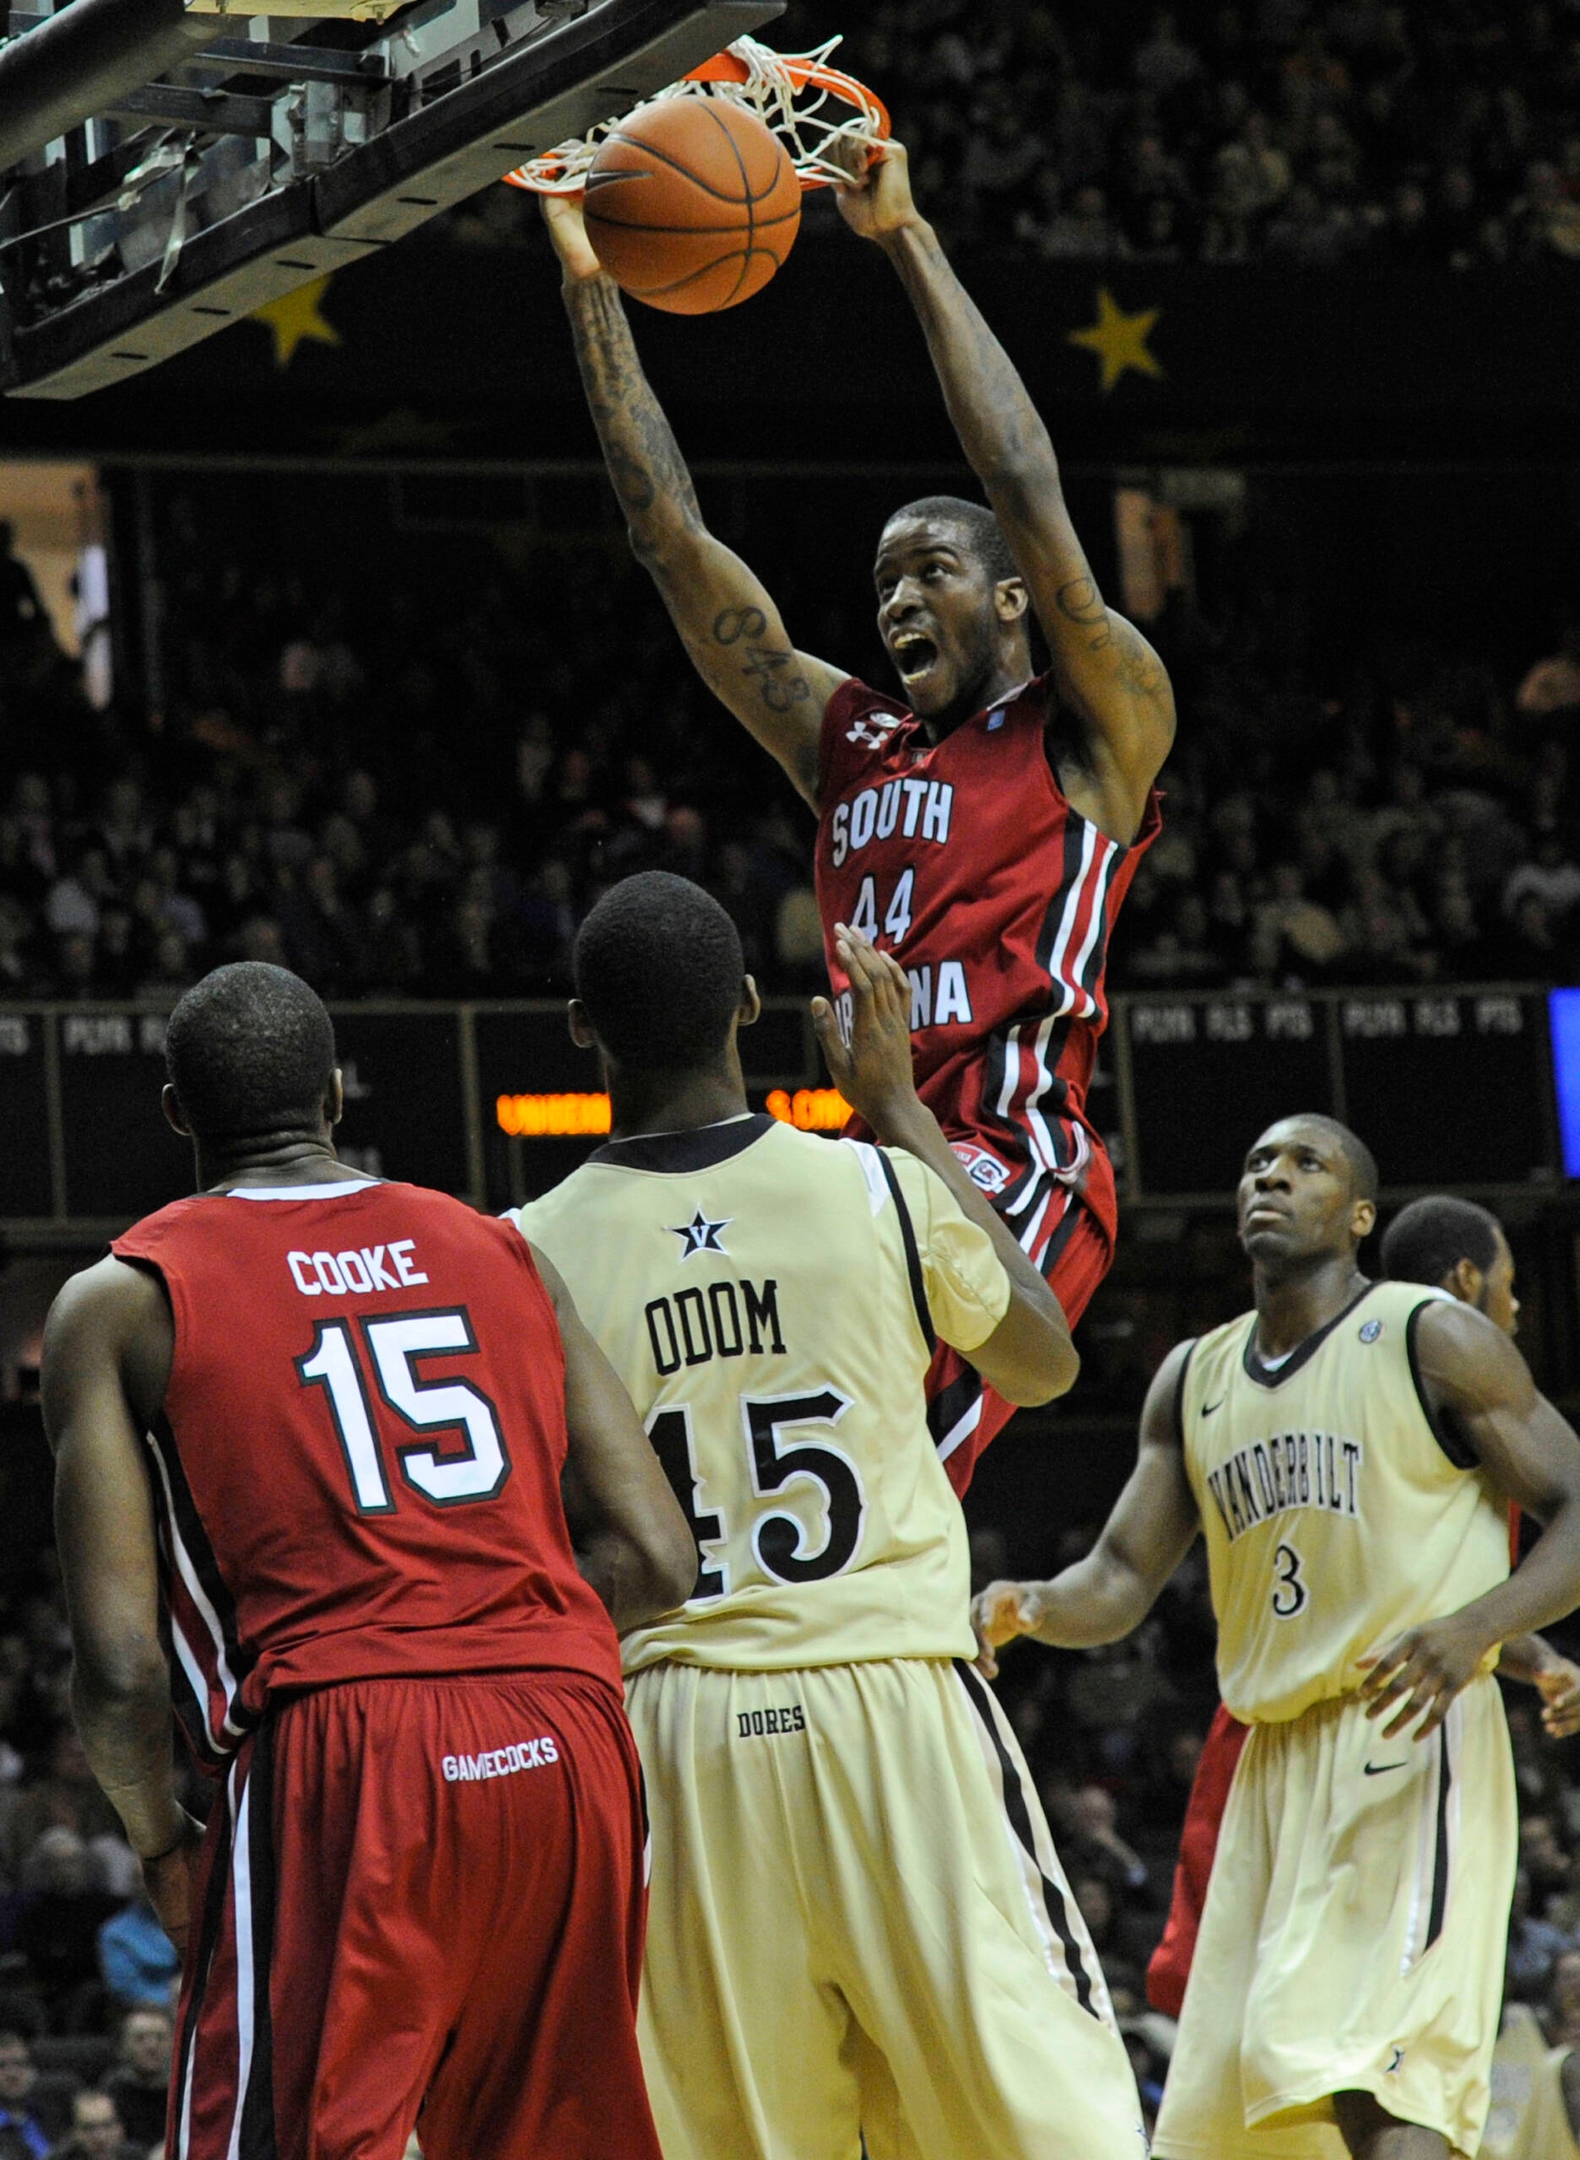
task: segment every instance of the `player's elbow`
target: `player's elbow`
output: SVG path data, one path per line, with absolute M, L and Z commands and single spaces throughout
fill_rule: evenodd
M 640 1539 L 641 1601 L 647 1609 L 645 1618 L 655 1618 L 684 1604 L 695 1586 L 698 1569 L 698 1550 L 682 1511 L 666 1488 L 664 1497 L 669 1503 L 644 1524 Z
M 96 1713 L 122 1711 L 152 1704 L 167 1705 L 169 1682 L 162 1648 L 156 1636 L 121 1634 L 110 1640 L 79 1635 L 75 1642 L 70 1695 L 80 1722 Z
M 1047 1311 L 1039 1310 L 1017 1296 L 997 1330 L 977 1355 L 978 1370 L 1000 1396 L 1019 1407 L 1042 1406 L 1069 1391 L 1078 1375 L 1080 1362 L 1061 1312 L 1049 1297 Z
M 996 1391 L 1019 1407 L 1036 1407 L 1048 1404 L 1069 1392 L 1078 1376 L 1080 1367 L 1079 1356 L 1066 1335 L 1062 1340 L 1049 1345 L 1045 1356 L 1016 1377 L 1010 1388 L 995 1380 Z

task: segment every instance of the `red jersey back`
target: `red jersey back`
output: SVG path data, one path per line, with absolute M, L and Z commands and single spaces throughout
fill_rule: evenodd
M 278 1692 L 370 1677 L 551 1667 L 587 1672 L 620 1687 L 618 1645 L 605 1609 L 575 1567 L 558 1487 L 566 1450 L 563 1349 L 555 1315 L 528 1248 L 512 1226 L 406 1183 L 343 1183 L 200 1194 L 161 1210 L 113 1241 L 112 1252 L 160 1273 L 175 1316 L 175 1351 L 162 1413 L 148 1439 L 160 1524 L 168 1645 L 178 1711 L 197 1751 L 212 1762 L 232 1750 Z
M 832 945 L 835 921 L 847 922 L 896 955 L 912 983 L 913 1059 L 917 1088 L 977 1179 L 1002 1208 L 1046 1174 L 1077 1188 L 1112 1236 L 1117 1212 L 1112 1169 L 1084 1106 L 1107 1009 L 1104 979 L 1109 932 L 1141 855 L 1161 828 L 1159 799 L 1153 790 L 1137 840 L 1125 847 L 1103 834 L 1069 804 L 1050 765 L 1044 739 L 1053 691 L 1043 676 L 932 745 L 919 721 L 902 706 L 851 677 L 830 698 L 822 727 L 816 878 L 830 976 L 837 1000 L 849 990 Z

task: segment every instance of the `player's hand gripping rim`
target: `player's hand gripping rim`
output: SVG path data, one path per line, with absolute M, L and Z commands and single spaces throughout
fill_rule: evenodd
M 1383 1728 L 1384 1737 L 1393 1738 L 1420 1719 L 1411 1737 L 1416 1743 L 1431 1736 L 1442 1723 L 1453 1701 L 1474 1676 L 1489 1646 L 1479 1631 L 1468 1630 L 1455 1615 L 1405 1631 L 1356 1661 L 1368 1674 L 1358 1693 L 1367 1704 L 1366 1717 L 1375 1721 L 1397 1711 Z
M 842 135 L 832 138 L 823 152 L 830 162 L 843 167 L 847 178 L 835 184 L 836 205 L 848 226 L 860 236 L 880 243 L 903 229 L 923 222 L 911 192 L 907 152 L 903 144 L 892 138 L 876 143 L 860 136 Z
M 557 256 L 570 283 L 588 282 L 602 274 L 602 266 L 588 237 L 581 198 L 554 194 L 539 194 L 538 201 Z
M 814 1025 L 833 1083 L 853 1109 L 880 1135 L 891 1134 L 918 1105 L 911 1065 L 911 991 L 908 978 L 892 957 L 879 951 L 861 932 L 839 922 L 835 927 L 835 953 L 850 983 L 851 1035 L 848 1046 L 842 1038 L 832 1003 L 821 996 L 810 1001 Z

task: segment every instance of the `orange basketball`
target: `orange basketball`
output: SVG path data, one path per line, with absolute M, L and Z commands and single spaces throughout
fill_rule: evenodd
M 604 141 L 587 175 L 584 210 L 589 239 L 600 261 L 624 291 L 662 310 L 701 315 L 733 306 L 762 288 L 782 263 L 797 234 L 801 209 L 801 186 L 787 153 L 763 120 L 731 102 L 704 95 L 661 100 L 628 116 Z

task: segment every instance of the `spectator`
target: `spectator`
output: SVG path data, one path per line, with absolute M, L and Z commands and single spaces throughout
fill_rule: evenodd
M 164 2134 L 167 2093 L 170 2081 L 174 2023 L 167 2007 L 138 2007 L 127 2012 L 120 2022 L 117 2064 L 103 2086 L 113 2103 L 128 2142 L 143 2149 L 157 2142 Z
M 21 1871 L 22 1897 L 16 1937 L 48 2010 L 66 2026 L 93 2015 L 100 1987 L 97 1957 L 97 1933 L 119 1901 L 94 1884 L 87 1846 L 76 1831 L 59 1825 L 44 1831 L 24 1858 Z
M 145 1895 L 138 1894 L 101 1926 L 98 1939 L 98 1958 L 101 1977 L 116 2007 L 125 2012 L 148 2007 L 167 2009 L 180 1974 L 180 1961 Z
M 74 2094 L 71 2133 L 55 2148 L 50 2160 L 144 2160 L 143 2152 L 129 2144 L 114 2100 L 108 2091 L 89 2088 Z
M 29 2099 L 37 2077 L 26 2038 L 12 2031 L 0 2031 L 0 2128 L 13 2133 L 32 2160 L 45 2160 L 51 2140 L 29 2108 Z

